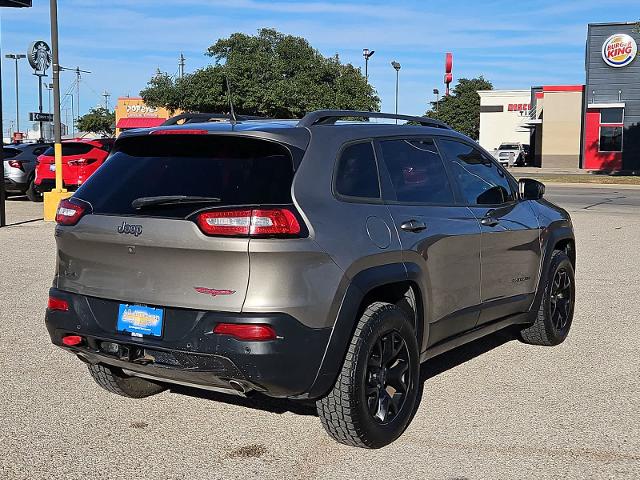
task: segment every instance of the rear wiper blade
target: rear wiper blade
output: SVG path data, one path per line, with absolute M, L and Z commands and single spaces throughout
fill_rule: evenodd
M 149 206 L 173 205 L 178 204 L 201 203 L 217 203 L 221 201 L 221 199 L 216 197 L 195 196 L 175 195 L 167 195 L 165 196 L 159 196 L 141 197 L 132 201 L 131 206 L 135 209 L 140 209 Z

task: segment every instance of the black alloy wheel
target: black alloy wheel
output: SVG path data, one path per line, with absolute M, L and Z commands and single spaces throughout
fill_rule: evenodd
M 549 304 L 550 312 L 550 317 L 555 328 L 560 332 L 565 329 L 572 315 L 574 301 L 573 288 L 571 277 L 565 268 L 556 270 L 551 287 L 551 292 Z
M 366 383 L 366 393 L 368 409 L 374 420 L 381 424 L 385 424 L 393 420 L 402 409 L 407 397 L 407 392 L 412 388 L 410 373 L 411 361 L 406 343 L 400 334 L 396 331 L 391 331 L 378 338 L 371 350 L 367 364 Z

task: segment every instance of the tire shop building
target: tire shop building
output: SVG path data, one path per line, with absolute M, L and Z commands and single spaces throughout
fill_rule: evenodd
M 528 103 L 524 101 L 522 91 L 506 90 L 480 91 L 480 145 L 491 151 L 501 143 L 517 141 L 530 144 L 531 154 L 530 162 L 537 166 L 557 168 L 582 168 L 591 170 L 640 172 L 640 60 L 637 55 L 640 42 L 640 23 L 622 23 L 588 24 L 585 62 L 586 74 L 585 85 L 560 85 L 531 87 Z M 517 108 L 522 102 L 522 110 L 516 110 L 520 118 L 514 121 L 513 102 Z M 504 101 L 518 91 L 518 102 Z

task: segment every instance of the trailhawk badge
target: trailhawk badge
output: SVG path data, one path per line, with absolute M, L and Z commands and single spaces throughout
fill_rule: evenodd
M 218 296 L 222 296 L 231 295 L 235 293 L 235 290 L 221 289 L 215 289 L 203 287 L 194 287 L 197 293 L 206 294 L 210 295 L 214 297 Z

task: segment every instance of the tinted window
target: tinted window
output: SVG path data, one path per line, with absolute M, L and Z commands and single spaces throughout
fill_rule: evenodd
M 12 158 L 21 153 L 21 151 L 17 149 L 11 148 L 3 148 L 3 155 L 4 159 L 7 159 Z
M 489 204 L 500 204 L 515 200 L 515 195 L 505 173 L 492 161 L 481 152 L 472 146 L 453 140 L 441 140 L 440 144 L 446 156 L 451 160 L 453 167 L 452 169 L 465 199 L 468 204 L 484 205 Z
M 619 123 L 623 123 L 623 108 L 605 108 L 600 110 L 601 118 L 600 123 L 604 124 Z
M 43 146 L 44 147 L 39 147 L 34 149 L 32 152 L 33 155 L 36 156 L 42 155 L 49 147 Z
M 110 158 L 88 180 L 77 192 L 76 196 L 91 203 L 94 213 L 175 217 L 184 217 L 209 204 L 171 205 L 157 206 L 136 210 L 131 205 L 133 200 L 142 197 L 177 195 L 215 197 L 221 199 L 213 206 L 231 206 L 277 204 L 286 204 L 292 201 L 290 192 L 294 172 L 291 158 L 288 150 L 280 144 L 247 138 L 201 135 L 170 135 L 172 136 L 134 137 L 123 139 Z
M 390 175 L 398 201 L 411 203 L 416 202 L 434 204 L 454 204 L 453 194 L 442 160 L 432 139 L 427 140 L 392 140 L 380 142 L 384 160 Z
M 618 152 L 622 151 L 622 137 L 623 133 L 622 131 L 622 127 L 600 127 L 600 151 L 605 152 Z
M 372 143 L 368 142 L 349 146 L 343 150 L 337 167 L 335 184 L 337 193 L 346 196 L 365 198 L 379 198 L 380 194 L 378 174 Z
M 66 142 L 62 144 L 62 155 L 65 156 L 81 155 L 89 153 L 94 147 L 93 145 L 86 143 L 72 143 Z M 43 153 L 47 156 L 54 156 L 54 147 L 50 147 Z

